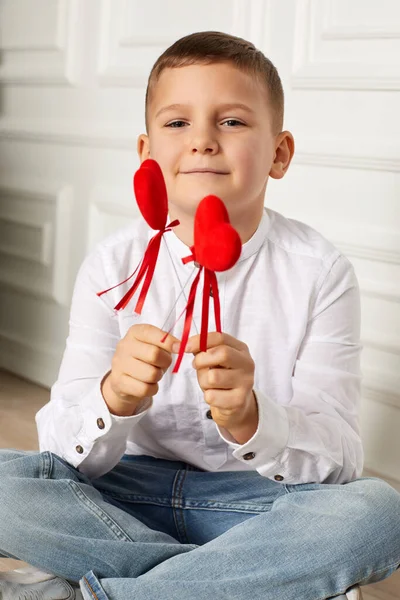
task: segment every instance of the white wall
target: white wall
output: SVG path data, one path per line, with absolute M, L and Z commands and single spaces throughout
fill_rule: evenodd
M 224 0 L 204 0 L 200 3 L 168 0 L 0 0 L 0 365 L 49 386 L 55 381 L 68 327 L 68 311 L 75 275 L 86 252 L 99 240 L 137 214 L 131 188 L 132 173 L 137 169 L 136 136 L 144 130 L 144 94 L 147 75 L 156 58 L 170 43 L 189 32 L 210 29 L 226 31 L 250 39 L 273 60 L 281 73 L 286 93 L 286 127 L 294 133 L 297 145 L 296 157 L 284 181 L 271 181 L 265 204 L 287 216 L 306 221 L 330 238 L 353 261 L 361 283 L 363 316 L 362 334 L 364 379 L 362 421 L 367 467 L 400 480 L 400 223 L 400 132 L 399 105 L 400 75 L 400 4 L 395 0 Z

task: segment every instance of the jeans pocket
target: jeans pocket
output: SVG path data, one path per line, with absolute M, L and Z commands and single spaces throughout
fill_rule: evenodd
M 92 486 L 91 480 L 84 474 L 80 472 L 63 458 L 56 454 L 51 452 L 47 452 L 50 456 L 51 462 L 51 467 L 49 477 L 51 479 L 70 479 L 77 482 L 85 483 Z

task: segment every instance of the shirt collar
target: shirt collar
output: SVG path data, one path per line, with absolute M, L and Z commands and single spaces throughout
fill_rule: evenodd
M 264 207 L 263 214 L 258 227 L 254 234 L 246 243 L 242 244 L 242 251 L 238 262 L 245 260 L 259 251 L 265 240 L 270 226 L 270 217 L 266 208 Z M 190 248 L 180 240 L 172 228 L 171 232 L 167 233 L 164 238 L 171 252 L 179 259 L 189 256 L 191 253 Z

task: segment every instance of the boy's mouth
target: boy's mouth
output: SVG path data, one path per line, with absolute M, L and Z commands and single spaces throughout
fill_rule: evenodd
M 185 171 L 181 171 L 181 173 L 186 174 L 207 174 L 222 175 L 226 175 L 229 173 L 228 172 L 220 170 L 209 168 L 195 168 Z

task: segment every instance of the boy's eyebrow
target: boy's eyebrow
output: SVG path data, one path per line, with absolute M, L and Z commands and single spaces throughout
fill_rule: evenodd
M 185 108 L 186 105 L 178 104 L 172 104 L 161 108 L 156 114 L 155 117 L 156 118 L 161 114 L 169 110 L 177 109 L 181 108 Z
M 254 110 L 245 104 L 236 102 L 234 103 L 230 103 L 220 104 L 219 108 L 224 110 L 228 110 L 236 108 L 239 108 L 251 113 L 254 113 Z
M 250 113 L 254 113 L 254 110 L 245 104 L 236 102 L 234 103 L 227 103 L 219 105 L 218 108 L 220 110 L 228 110 L 236 108 L 242 109 Z M 155 117 L 156 118 L 161 114 L 167 111 L 177 109 L 181 109 L 188 108 L 190 105 L 180 104 L 172 104 L 161 108 L 156 114 Z

